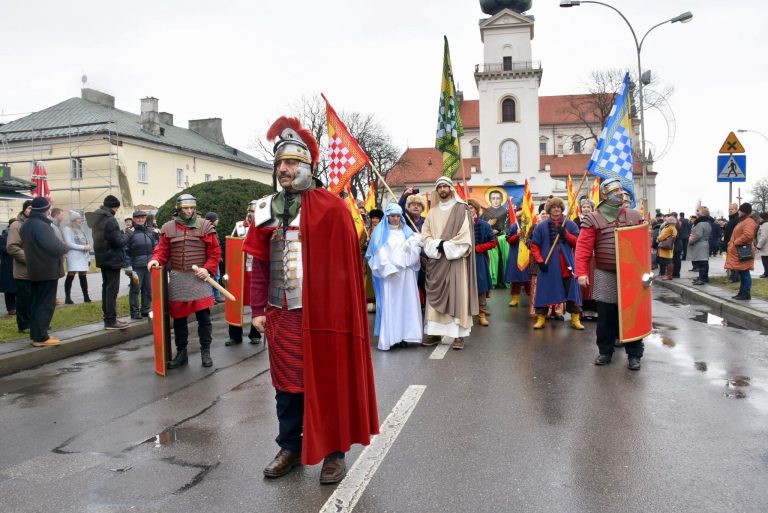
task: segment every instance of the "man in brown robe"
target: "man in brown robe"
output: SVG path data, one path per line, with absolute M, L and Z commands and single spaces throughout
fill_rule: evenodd
M 436 181 L 431 208 L 422 227 L 424 252 L 428 258 L 426 269 L 426 290 L 427 296 L 424 346 L 437 345 L 443 336 L 454 338 L 453 349 L 459 350 L 464 348 L 464 337 L 469 336 L 473 322 L 473 316 L 479 313 L 474 252 L 474 231 L 467 204 L 458 197 L 449 177 L 441 177 Z

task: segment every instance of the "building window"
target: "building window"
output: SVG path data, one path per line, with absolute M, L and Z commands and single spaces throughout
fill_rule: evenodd
M 572 140 L 573 152 L 575 154 L 579 154 L 583 153 L 584 146 L 584 142 L 583 138 L 579 136 L 575 136 Z
M 204 182 L 208 182 L 211 181 L 211 175 L 209 174 L 205 174 L 204 177 Z
M 548 139 L 545 137 L 540 137 L 539 145 L 539 149 L 540 155 L 547 155 L 548 143 Z
M 142 183 L 148 183 L 148 172 L 147 163 L 145 162 L 138 162 L 138 181 Z
M 83 180 L 83 162 L 81 158 L 70 158 L 70 169 L 71 173 L 70 175 L 72 180 Z
M 512 70 L 512 57 L 510 56 L 506 56 L 504 57 L 503 58 L 503 71 L 508 71 Z
M 505 98 L 502 102 L 502 122 L 512 122 L 516 121 L 516 104 L 514 99 L 510 98 Z
M 473 144 L 471 147 L 471 152 L 472 158 L 478 158 L 480 155 L 480 148 L 479 144 Z
M 507 140 L 502 143 L 500 151 L 500 159 L 501 163 L 500 168 L 501 172 L 508 173 L 515 173 L 519 172 L 519 151 L 518 144 L 512 140 Z
M 178 188 L 184 188 L 184 170 L 182 169 L 177 169 L 176 172 L 176 184 Z

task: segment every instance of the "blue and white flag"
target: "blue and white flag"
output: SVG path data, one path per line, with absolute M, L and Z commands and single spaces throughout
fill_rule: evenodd
M 604 179 L 613 178 L 618 178 L 626 190 L 630 192 L 634 206 L 634 193 L 632 139 L 632 129 L 630 117 L 629 74 L 627 73 L 617 94 L 606 124 L 603 130 L 592 155 L 588 167 L 589 172 Z

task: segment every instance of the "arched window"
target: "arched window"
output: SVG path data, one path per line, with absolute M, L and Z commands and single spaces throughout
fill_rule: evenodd
M 517 142 L 510 140 L 506 140 L 501 144 L 500 153 L 500 171 L 505 173 L 510 172 L 514 173 L 519 172 L 519 148 Z
M 505 98 L 502 102 L 502 114 L 501 118 L 502 122 L 512 122 L 516 121 L 516 104 L 514 99 L 510 98 Z
M 580 136 L 574 136 L 572 139 L 573 153 L 576 154 L 580 154 L 583 152 L 584 146 L 584 139 Z

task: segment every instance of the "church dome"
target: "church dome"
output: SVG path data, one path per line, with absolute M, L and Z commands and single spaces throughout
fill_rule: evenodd
M 482 12 L 489 15 L 494 15 L 504 9 L 507 8 L 519 13 L 522 13 L 530 9 L 532 5 L 532 0 L 480 0 L 480 4 Z

